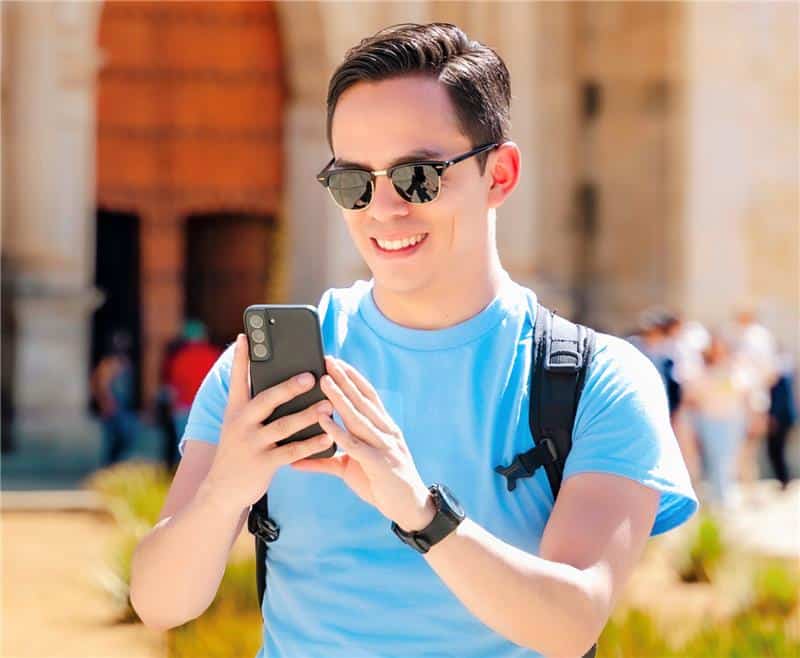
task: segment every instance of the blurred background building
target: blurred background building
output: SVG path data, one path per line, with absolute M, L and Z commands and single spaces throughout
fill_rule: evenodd
M 316 303 L 323 289 L 370 276 L 352 245 L 338 211 L 313 176 L 330 157 L 324 136 L 327 79 L 347 48 L 389 23 L 451 21 L 500 52 L 512 72 L 512 136 L 524 153 L 521 185 L 497 215 L 500 255 L 508 272 L 565 315 L 616 334 L 628 330 L 642 309 L 661 303 L 709 325 L 722 324 L 744 296 L 758 301 L 759 316 L 783 345 L 798 357 L 798 5 L 794 3 L 497 3 L 493 2 L 335 3 L 299 2 L 273 3 L 2 2 L 2 348 L 4 451 L 42 449 L 95 455 L 100 441 L 89 411 L 89 375 L 116 328 L 130 330 L 138 408 L 147 409 L 157 393 L 163 352 L 189 316 L 203 320 L 213 342 L 222 347 L 240 330 L 243 307 L 256 302 Z

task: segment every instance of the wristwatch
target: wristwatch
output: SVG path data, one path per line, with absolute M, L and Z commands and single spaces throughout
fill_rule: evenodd
M 436 510 L 436 514 L 430 524 L 421 530 L 414 532 L 406 532 L 393 522 L 391 527 L 393 532 L 405 543 L 421 553 L 426 553 L 432 547 L 454 531 L 465 517 L 464 509 L 452 493 L 445 485 L 435 484 L 429 487 Z

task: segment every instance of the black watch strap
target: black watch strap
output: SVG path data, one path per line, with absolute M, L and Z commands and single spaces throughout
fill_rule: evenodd
M 426 553 L 432 547 L 454 531 L 465 517 L 464 511 L 451 492 L 443 485 L 435 484 L 429 487 L 436 509 L 436 513 L 431 523 L 420 531 L 408 532 L 399 527 L 396 523 L 392 522 L 392 530 L 402 541 L 421 553 Z

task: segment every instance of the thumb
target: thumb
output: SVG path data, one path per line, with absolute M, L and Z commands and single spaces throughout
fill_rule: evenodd
M 328 474 L 339 477 L 343 477 L 346 465 L 345 461 L 346 455 L 340 455 L 335 457 L 323 459 L 305 459 L 299 460 L 290 464 L 292 468 L 302 471 Z
M 249 365 L 249 359 L 246 335 L 239 333 L 235 342 L 230 379 L 228 405 L 228 409 L 237 411 L 246 405 L 250 398 L 248 373 Z

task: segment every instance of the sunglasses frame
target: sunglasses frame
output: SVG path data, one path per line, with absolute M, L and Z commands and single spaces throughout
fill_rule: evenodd
M 419 202 L 408 201 L 400 195 L 393 182 L 394 191 L 406 202 L 415 205 L 422 205 L 430 203 L 438 199 L 441 189 L 440 179 L 448 168 L 471 157 L 498 147 L 500 143 L 495 142 L 485 144 L 447 160 L 427 160 L 401 163 L 383 170 L 369 170 L 356 167 L 349 167 L 338 169 L 329 169 L 335 161 L 334 156 L 315 177 L 327 190 L 337 206 L 349 212 L 360 212 L 368 209 L 374 199 L 376 180 L 378 176 L 386 176 L 391 180 L 392 173 L 400 168 L 425 165 L 433 167 L 439 178 L 435 198 Z M 369 174 L 370 200 L 363 208 L 351 209 L 340 205 L 334 197 L 329 185 L 329 180 L 332 175 L 344 172 L 360 172 Z

